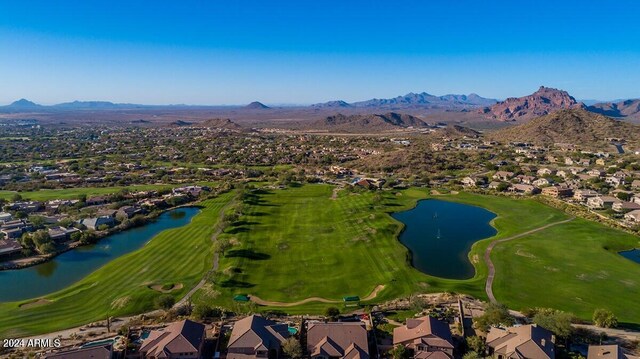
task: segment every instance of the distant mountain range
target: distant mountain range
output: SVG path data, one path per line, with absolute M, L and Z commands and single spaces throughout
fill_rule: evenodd
M 431 108 L 454 109 L 461 109 L 492 105 L 498 101 L 494 99 L 484 98 L 476 94 L 460 95 L 448 94 L 450 95 L 436 96 L 423 92 L 421 93 L 410 93 L 405 95 L 387 99 L 372 99 L 364 101 L 350 103 L 340 100 L 326 102 L 312 105 L 311 107 L 320 108 L 342 108 L 346 107 L 359 108 L 381 108 L 397 110 L 397 109 L 416 108 Z
M 547 146 L 557 143 L 568 143 L 588 147 L 604 149 L 611 146 L 611 138 L 622 139 L 637 146 L 640 142 L 640 126 L 614 119 L 579 108 L 573 109 L 563 109 L 519 125 L 506 128 L 487 134 L 487 137 L 503 142 L 524 142 Z
M 47 106 L 41 105 L 25 99 L 21 99 L 5 106 L 0 106 L 0 112 L 17 113 L 21 112 L 92 111 L 127 109 L 151 110 L 158 109 L 182 109 L 186 110 L 201 109 L 220 110 L 215 116 L 229 116 L 247 110 L 246 116 L 261 114 L 271 116 L 288 111 L 287 115 L 296 118 L 317 118 L 318 114 L 323 115 L 340 112 L 352 115 L 360 114 L 365 115 L 394 112 L 423 116 L 438 113 L 449 121 L 481 121 L 492 120 L 506 122 L 523 122 L 564 109 L 584 109 L 596 113 L 618 118 L 640 120 L 640 99 L 595 103 L 588 106 L 577 100 L 567 92 L 562 90 L 541 86 L 537 91 L 527 96 L 509 98 L 503 101 L 482 97 L 476 94 L 462 95 L 451 94 L 440 96 L 436 96 L 425 92 L 408 94 L 386 99 L 374 99 L 349 103 L 342 100 L 338 100 L 315 104 L 310 106 L 285 106 L 272 108 L 256 100 L 245 106 L 164 105 L 145 105 L 126 103 L 116 103 L 105 101 L 76 101 Z M 239 111 L 234 113 L 224 112 L 227 110 Z
M 626 100 L 614 103 L 610 102 L 606 103 L 599 103 L 588 107 L 589 111 L 613 117 L 629 117 L 633 118 L 640 119 L 640 99 L 635 99 L 633 100 Z

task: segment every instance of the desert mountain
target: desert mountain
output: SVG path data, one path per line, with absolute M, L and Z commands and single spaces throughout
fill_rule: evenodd
M 536 117 L 543 116 L 558 110 L 576 108 L 587 108 L 584 104 L 577 101 L 565 91 L 542 86 L 534 93 L 527 96 L 516 98 L 509 98 L 490 107 L 484 108 L 481 112 L 491 119 L 496 119 L 502 121 L 525 121 Z
M 367 115 L 363 114 L 353 115 L 347 115 L 339 114 L 327 117 L 323 119 L 314 121 L 308 124 L 308 129 L 325 130 L 338 132 L 359 133 L 366 133 L 382 131 L 388 131 L 411 127 L 430 127 L 427 123 L 416 117 L 409 115 L 390 112 L 385 114 L 379 114 Z
M 76 101 L 57 104 L 51 107 L 63 109 L 110 109 L 126 107 L 133 107 L 137 105 L 120 104 L 116 104 L 108 101 Z
M 357 102 L 350 104 L 355 107 L 405 108 L 443 108 L 447 109 L 476 107 L 481 106 L 488 106 L 496 103 L 496 100 L 484 98 L 476 94 L 464 95 L 455 95 L 451 94 L 442 96 L 436 96 L 424 92 L 420 93 L 410 93 L 406 95 L 388 99 L 373 99 L 365 101 Z
M 3 107 L 7 108 L 18 109 L 29 109 L 34 108 L 34 109 L 43 107 L 44 106 L 35 103 L 26 99 L 23 98 L 16 101 L 15 101 L 8 105 Z
M 198 127 L 205 127 L 225 129 L 233 129 L 238 130 L 243 129 L 243 127 L 234 122 L 229 119 L 226 119 L 216 118 L 214 119 L 209 119 L 204 121 L 204 122 L 197 124 Z
M 470 128 L 458 125 L 453 124 L 446 127 L 435 132 L 439 135 L 445 136 L 451 138 L 471 137 L 472 138 L 478 137 L 481 133 L 477 131 Z
M 589 111 L 613 117 L 629 117 L 633 118 L 640 119 L 640 99 L 632 99 L 630 100 L 626 100 L 614 103 L 613 102 L 603 103 L 598 103 L 588 107 Z
M 589 148 L 610 149 L 611 138 L 620 139 L 626 142 L 637 146 L 640 142 L 640 126 L 612 119 L 608 117 L 581 109 L 565 109 L 532 120 L 520 125 L 506 128 L 487 134 L 487 137 L 504 143 L 513 142 L 526 142 L 546 146 L 558 143 L 567 143 Z
M 171 122 L 169 125 L 169 126 L 174 127 L 178 127 L 189 126 L 193 124 L 190 122 L 185 121 L 181 120 L 176 120 L 178 121 Z
M 350 104 L 344 101 L 340 100 L 336 100 L 334 101 L 330 101 L 328 102 L 311 105 L 311 107 L 318 108 L 348 108 L 352 107 Z
M 258 101 L 254 101 L 244 107 L 247 109 L 268 109 L 271 108 L 267 106 Z

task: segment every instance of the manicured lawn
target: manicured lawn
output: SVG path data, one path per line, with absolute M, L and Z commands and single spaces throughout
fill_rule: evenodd
M 452 291 L 466 293 L 486 300 L 484 285 L 487 269 L 481 257 L 491 240 L 507 237 L 569 218 L 565 213 L 532 200 L 461 193 L 456 195 L 434 196 L 439 199 L 481 206 L 499 214 L 492 224 L 499 230 L 497 236 L 476 242 L 468 256 L 476 268 L 476 276 L 468 280 L 445 280 L 420 273 L 406 263 L 406 250 L 394 237 L 401 226 L 385 213 L 410 208 L 419 199 L 427 197 L 423 191 L 415 189 L 400 192 L 401 196 L 386 191 L 381 202 L 376 202 L 374 193 L 350 194 L 343 190 L 335 201 L 330 199 L 331 187 L 319 185 L 262 193 L 255 202 L 249 205 L 239 227 L 227 234 L 242 243 L 228 252 L 221 262 L 220 272 L 216 280 L 214 298 L 198 293 L 202 299 L 232 308 L 239 307 L 230 301 L 234 293 L 249 293 L 269 301 L 292 302 L 315 296 L 338 300 L 347 295 L 367 296 L 377 284 L 386 286 L 374 302 L 418 292 Z M 590 319 L 593 309 L 600 307 L 611 308 L 623 321 L 640 323 L 640 308 L 630 308 L 629 302 L 639 294 L 640 266 L 618 255 L 616 251 L 640 245 L 636 237 L 586 221 L 576 220 L 514 241 L 498 245 L 492 257 L 497 269 L 495 292 L 497 299 L 516 309 L 532 306 L 546 306 L 570 311 L 584 319 Z M 291 313 L 307 313 L 318 312 L 330 305 L 315 302 L 294 307 L 276 308 Z M 521 253 L 532 253 L 537 259 L 527 258 Z M 545 266 L 559 270 L 550 272 Z
M 617 254 L 621 250 L 640 246 L 640 238 L 587 221 L 577 219 L 572 222 L 547 229 L 529 236 L 499 245 L 494 250 L 493 254 L 497 275 L 494 287 L 496 297 L 512 308 L 518 309 L 535 306 L 556 308 L 571 312 L 585 319 L 590 319 L 595 308 L 606 308 L 614 312 L 621 322 L 640 324 L 640 307 L 637 302 L 640 297 L 640 265 Z
M 454 291 L 485 299 L 484 285 L 487 270 L 481 256 L 490 242 L 568 218 L 565 213 L 532 200 L 468 194 L 446 195 L 435 198 L 481 206 L 499 215 L 492 223 L 499 231 L 495 237 L 476 242 L 468 256 L 476 268 L 476 275 L 468 280 L 447 280 L 423 274 L 411 267 L 407 260 L 407 249 L 396 240 L 402 225 L 389 216 L 389 212 L 410 209 L 420 199 L 429 198 L 425 189 L 412 189 L 395 191 L 350 193 L 344 189 L 332 200 L 333 187 L 328 185 L 307 185 L 283 190 L 258 190 L 245 199 L 244 216 L 223 234 L 237 243 L 220 260 L 219 270 L 209 283 L 193 297 L 194 303 L 205 302 L 236 310 L 252 310 L 251 305 L 233 303 L 232 297 L 237 294 L 251 294 L 268 301 L 293 302 L 310 297 L 320 297 L 338 301 L 349 295 L 367 296 L 378 284 L 385 287 L 370 304 L 419 292 Z M 591 222 L 576 220 L 495 247 L 492 257 L 497 269 L 494 291 L 498 299 L 516 309 L 531 306 L 546 306 L 570 311 L 584 319 L 589 319 L 594 308 L 604 307 L 613 310 L 623 322 L 640 323 L 640 310 L 632 301 L 640 296 L 640 266 L 618 255 L 616 251 L 639 246 L 638 238 Z M 221 209 L 230 201 L 232 193 L 204 203 L 205 209 L 186 227 L 163 232 L 143 249 L 115 260 L 69 288 L 45 297 L 53 303 L 20 308 L 21 303 L 0 303 L 0 336 L 40 333 L 82 324 L 112 315 L 134 314 L 153 309 L 153 299 L 161 293 L 147 287 L 151 284 L 182 283 L 184 288 L 170 292 L 178 298 L 191 289 L 211 266 L 212 250 L 210 239 Z M 262 307 L 258 310 L 276 309 L 291 313 L 321 313 L 326 307 L 342 305 L 314 302 L 293 307 Z
M 232 198 L 233 193 L 228 193 L 202 203 L 203 209 L 187 226 L 162 232 L 141 249 L 112 261 L 78 282 L 65 289 L 44 297 L 51 303 L 20 308 L 20 304 L 34 301 L 32 300 L 0 304 L 0 337 L 13 337 L 48 332 L 84 324 L 111 316 L 141 313 L 153 309 L 154 298 L 162 294 L 150 288 L 151 285 L 170 283 L 184 285 L 181 289 L 170 291 L 178 300 L 193 287 L 212 266 L 213 253 L 211 239 L 220 211 Z
M 422 277 L 418 272 L 406 264 L 406 249 L 397 242 L 395 235 L 401 226 L 384 212 L 412 206 L 418 198 L 426 198 L 425 192 L 417 190 L 404 191 L 400 197 L 386 192 L 384 203 L 374 203 L 374 193 L 350 194 L 343 190 L 336 199 L 331 199 L 333 187 L 326 185 L 308 185 L 284 190 L 263 190 L 247 203 L 244 215 L 235 227 L 225 233 L 241 244 L 228 250 L 220 262 L 220 272 L 215 281 L 215 289 L 220 292 L 215 301 L 229 307 L 233 294 L 249 293 L 270 301 L 292 302 L 315 296 L 341 301 L 343 296 L 354 295 L 365 297 L 378 285 L 388 286 L 379 296 L 389 298 L 411 292 L 415 286 L 415 277 Z M 303 307 L 307 309 L 317 306 L 311 304 Z

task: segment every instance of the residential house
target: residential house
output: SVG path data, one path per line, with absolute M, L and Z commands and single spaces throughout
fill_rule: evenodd
M 640 204 L 633 202 L 620 201 L 613 204 L 612 205 L 612 209 L 617 212 L 621 212 L 622 213 L 640 209 Z
M 16 239 L 12 238 L 2 238 L 4 239 L 0 239 L 0 256 L 9 256 L 14 254 L 19 253 L 22 251 L 22 247 L 20 244 Z
M 590 198 L 595 197 L 599 195 L 597 191 L 585 189 L 580 189 L 582 190 L 576 190 L 574 193 L 573 198 L 577 201 L 584 203 Z
M 5 234 L 5 238 L 12 239 L 17 239 L 21 237 L 23 233 L 31 231 L 33 228 L 31 223 L 21 219 L 16 220 L 8 221 L 3 223 L 0 227 L 0 232 Z
M 489 349 L 489 354 L 496 359 L 555 359 L 555 352 L 554 337 L 551 332 L 534 324 L 504 328 L 500 328 L 492 327 L 487 335 L 486 342 Z
M 130 218 L 138 214 L 143 214 L 145 211 L 141 208 L 137 206 L 122 206 L 124 207 L 120 207 L 116 213 L 116 217 L 118 218 L 122 217 L 123 218 Z
M 540 178 L 538 179 L 534 180 L 532 184 L 538 187 L 546 186 L 549 185 L 550 185 L 554 182 L 550 179 L 544 178 Z
M 473 187 L 482 186 L 486 184 L 486 178 L 482 177 L 468 176 L 461 180 L 461 183 L 466 187 Z
M 533 176 L 523 175 L 519 175 L 515 178 L 518 179 L 520 183 L 527 184 L 531 185 L 536 179 L 537 178 Z
M 636 180 L 638 179 L 632 181 L 631 186 L 632 188 L 636 189 L 640 188 L 640 180 Z
M 601 196 L 597 197 L 593 197 L 588 199 L 587 202 L 587 206 L 591 209 L 598 209 L 611 208 L 615 202 L 616 203 L 620 202 L 622 201 L 617 198 L 609 196 Z
M 55 200 L 47 201 L 45 204 L 45 211 L 49 213 L 57 213 L 61 206 L 62 207 L 67 206 L 71 206 L 79 202 L 79 200 L 63 200 L 57 199 Z
M 79 220 L 79 223 L 85 226 L 89 229 L 96 230 L 103 225 L 105 225 L 112 228 L 115 224 L 115 219 L 111 216 L 100 216 L 98 217 L 87 218 Z
M 370 359 L 368 338 L 368 334 L 364 323 L 360 322 L 330 322 L 328 323 L 309 323 L 307 329 L 307 351 L 311 359 L 327 359 L 331 358 L 358 359 Z
M 49 235 L 51 239 L 57 242 L 67 241 L 71 238 L 71 234 L 72 234 L 79 231 L 78 229 L 73 227 L 67 228 L 65 228 L 61 226 L 57 226 L 55 227 L 51 227 L 47 229 Z
M 452 359 L 454 349 L 451 332 L 448 324 L 435 318 L 428 316 L 415 319 L 411 318 L 407 319 L 406 325 L 400 327 L 394 328 L 393 335 L 393 345 L 402 345 L 408 349 L 412 358 L 416 358 L 424 359 L 428 358 L 435 359 Z
M 493 179 L 497 179 L 503 181 L 507 181 L 513 177 L 514 175 L 514 173 L 513 172 L 505 171 L 497 171 L 492 177 Z
M 105 196 L 94 196 L 86 199 L 86 202 L 85 202 L 87 206 L 100 205 L 105 204 L 108 202 L 108 198 Z
M 20 201 L 18 202 L 14 202 L 9 204 L 8 206 L 10 210 L 18 211 L 28 213 L 32 213 L 37 212 L 43 209 L 44 207 L 42 202 L 36 201 Z
M 4 212 L 0 212 L 0 224 L 3 224 L 8 221 L 11 221 L 13 218 L 11 214 L 11 213 Z
M 513 184 L 509 189 L 509 191 L 516 193 L 529 195 L 530 194 L 535 194 L 540 193 L 540 189 L 532 185 L 524 184 Z
M 205 186 L 197 186 L 193 185 L 195 186 L 188 186 L 175 188 L 171 191 L 175 194 L 184 194 L 188 195 L 192 197 L 199 197 L 202 192 L 207 190 L 208 192 L 209 188 Z
M 626 354 L 622 351 L 619 345 L 614 344 L 612 345 L 589 345 L 587 359 L 638 359 L 639 357 Z
M 606 175 L 607 174 L 603 171 L 598 169 L 592 169 L 588 171 L 587 170 L 587 175 L 589 175 L 591 177 L 602 177 Z
M 538 176 L 554 175 L 556 172 L 557 171 L 549 168 L 540 168 L 537 172 Z
M 227 359 L 234 359 L 271 358 L 276 358 L 280 356 L 282 343 L 289 337 L 288 325 L 276 322 L 262 317 L 258 315 L 253 315 L 240 320 L 235 323 L 228 342 Z
M 556 198 L 562 198 L 569 197 L 573 195 L 573 190 L 567 186 L 565 185 L 556 185 L 554 186 L 550 186 L 542 189 L 542 194 Z
M 636 223 L 640 222 L 640 209 L 638 210 L 633 210 L 629 212 L 624 215 L 624 219 L 629 222 Z
M 68 350 L 61 351 L 53 353 L 48 353 L 44 355 L 44 359 L 85 359 L 89 358 L 94 359 L 109 359 L 113 358 L 113 351 L 112 346 L 110 343 L 109 345 L 93 346 L 83 348 L 79 348 Z
M 151 331 L 149 335 L 143 342 L 139 352 L 146 358 L 153 359 L 165 358 L 170 359 L 184 358 L 185 359 L 196 359 L 201 358 L 202 349 L 205 337 L 205 325 L 188 320 L 184 320 L 179 322 L 175 322 L 163 329 Z
M 616 187 L 620 185 L 625 183 L 624 178 L 617 177 L 615 176 L 608 176 L 605 178 L 605 182 L 610 185 Z
M 499 187 L 501 183 L 506 183 L 509 187 L 510 185 L 510 184 L 506 182 L 495 181 L 491 181 L 488 186 L 489 189 L 494 189 L 494 190 L 498 188 Z

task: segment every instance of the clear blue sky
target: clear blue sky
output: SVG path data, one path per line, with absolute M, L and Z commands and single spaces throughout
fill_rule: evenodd
M 45 104 L 74 100 L 103 100 L 152 104 L 184 103 L 191 104 L 241 104 L 256 100 L 268 103 L 312 103 L 338 99 L 353 101 L 426 91 L 433 94 L 476 92 L 482 96 L 500 98 L 529 94 L 542 85 L 565 89 L 579 99 L 640 98 L 640 1 L 483 1 L 373 1 L 244 1 L 240 0 L 212 1 L 8 1 L 0 1 L 0 104 L 23 97 Z

